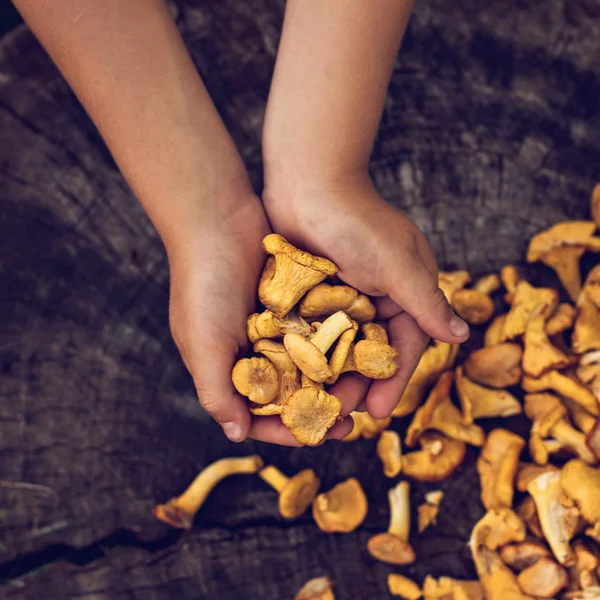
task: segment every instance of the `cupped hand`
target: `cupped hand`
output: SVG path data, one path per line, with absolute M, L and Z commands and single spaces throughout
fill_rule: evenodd
M 246 399 L 237 393 L 231 382 L 232 367 L 247 348 L 246 317 L 255 310 L 257 284 L 265 259 L 261 244 L 263 237 L 270 231 L 260 200 L 248 192 L 230 202 L 221 200 L 217 213 L 208 215 L 191 240 L 179 240 L 175 245 L 167 246 L 171 274 L 170 323 L 172 334 L 183 360 L 193 379 L 201 405 L 221 426 L 229 439 L 238 442 L 248 437 L 272 443 L 295 446 L 299 445 L 278 417 L 254 417 L 250 415 Z M 341 437 L 349 432 L 351 424 L 341 423 L 331 431 L 329 437 Z
M 299 247 L 332 260 L 339 266 L 339 279 L 365 293 L 376 297 L 377 319 L 387 327 L 390 343 L 397 349 L 399 369 L 394 378 L 371 382 L 357 374 L 345 375 L 332 387 L 331 392 L 343 401 L 343 415 L 357 409 L 366 409 L 373 418 L 385 418 L 391 414 L 431 337 L 449 343 L 461 343 L 469 337 L 469 327 L 453 311 L 438 286 L 438 269 L 434 254 L 423 234 L 414 224 L 380 197 L 367 176 L 341 185 L 324 185 L 277 187 L 266 187 L 263 197 L 266 210 L 274 230 Z

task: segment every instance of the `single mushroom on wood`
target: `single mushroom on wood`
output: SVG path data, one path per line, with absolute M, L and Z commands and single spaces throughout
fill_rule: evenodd
M 525 394 L 525 415 L 533 421 L 530 438 L 530 450 L 536 464 L 546 464 L 548 460 L 548 455 L 540 445 L 541 441 L 550 437 L 562 443 L 563 447 L 591 464 L 598 462 L 595 456 L 587 446 L 584 434 L 576 430 L 567 420 L 567 410 L 555 395 L 547 393 Z
M 416 559 L 414 551 L 408 541 L 410 534 L 410 487 L 407 481 L 403 481 L 388 491 L 388 497 L 390 508 L 390 522 L 387 532 L 375 535 L 368 540 L 367 547 L 370 554 L 376 559 L 386 563 L 398 565 L 405 565 L 413 563 Z
M 536 288 L 532 286 L 525 280 L 520 280 L 517 285 L 511 303 L 511 307 L 506 316 L 502 338 L 505 340 L 510 340 L 516 338 L 524 333 L 531 312 L 539 305 L 543 306 L 542 314 L 547 319 L 554 313 L 558 304 L 559 295 L 556 290 L 548 288 Z
M 381 432 L 377 445 L 377 453 L 383 465 L 384 475 L 390 478 L 395 478 L 401 471 L 402 459 L 401 443 L 400 436 L 396 431 L 386 430 Z
M 444 371 L 452 367 L 459 346 L 445 343 L 437 342 L 425 350 L 398 404 L 391 415 L 398 418 L 406 416 L 414 412 L 426 397 L 428 393 Z
M 538 476 L 530 482 L 527 489 L 536 506 L 542 531 L 557 561 L 564 566 L 571 566 L 575 563 L 576 558 L 570 546 L 570 541 L 578 530 L 580 522 L 580 513 L 561 488 L 561 473 L 550 471 Z
M 522 372 L 520 365 L 523 353 L 521 346 L 514 343 L 503 343 L 482 348 L 471 353 L 464 364 L 464 371 L 469 378 L 480 384 L 495 388 L 505 388 L 517 384 L 521 380 Z
M 481 427 L 472 423 L 466 423 L 457 407 L 453 404 L 450 398 L 450 392 L 454 376 L 453 371 L 446 371 L 440 378 L 434 387 L 424 405 L 418 409 L 407 431 L 405 443 L 409 447 L 415 447 L 421 434 L 428 429 L 434 429 L 441 432 L 454 439 L 478 446 L 484 445 L 485 435 Z
M 519 466 L 519 457 L 526 444 L 525 440 L 516 434 L 505 429 L 498 428 L 491 431 L 488 435 L 477 462 L 477 470 L 480 477 L 482 502 L 487 510 L 504 507 L 508 508 L 512 507 L 515 477 Z
M 402 455 L 402 473 L 408 477 L 422 482 L 438 482 L 449 478 L 463 462 L 466 451 L 466 443 L 448 437 L 436 431 L 427 431 L 420 436 L 419 442 L 422 449 Z
M 261 339 L 253 345 L 254 352 L 262 354 L 273 364 L 278 374 L 279 386 L 278 394 L 275 400 L 265 405 L 251 407 L 250 412 L 258 416 L 265 416 L 281 414 L 286 403 L 293 393 L 300 389 L 299 371 L 289 355 L 283 344 L 269 339 Z
M 327 492 L 319 494 L 315 499 L 312 506 L 313 517 L 321 530 L 328 533 L 337 532 L 348 533 L 354 531 L 365 519 L 367 512 L 367 499 L 361 486 L 357 479 L 351 478 L 338 484 Z
M 268 258 L 258 285 L 258 293 L 260 301 L 279 318 L 283 317 L 289 313 L 306 292 L 321 282 L 328 276 L 334 276 L 338 270 L 337 266 L 331 261 L 325 258 L 317 257 L 296 248 L 280 235 L 276 234 L 269 234 L 263 240 L 264 251 L 273 256 Z
M 425 502 L 418 506 L 418 528 L 419 534 L 432 524 L 436 525 L 437 517 L 441 503 L 444 497 L 444 492 L 440 490 L 435 490 L 425 494 Z
M 579 263 L 581 257 L 586 250 L 600 251 L 600 238 L 592 238 L 596 227 L 595 223 L 587 221 L 567 221 L 559 223 L 536 235 L 530 241 L 527 253 L 527 262 L 541 262 L 555 270 L 561 282 L 573 301 L 576 299 L 581 289 L 581 277 Z
M 340 418 L 342 404 L 339 399 L 323 390 L 313 387 L 303 387 L 298 390 L 288 399 L 281 413 L 281 420 L 301 445 L 316 446 L 324 439 L 327 432 Z
M 530 314 L 524 336 L 524 350 L 522 360 L 522 368 L 525 373 L 533 377 L 539 377 L 544 373 L 551 370 L 560 370 L 570 364 L 570 359 L 556 347 L 552 345 L 545 331 L 545 319 L 542 313 L 543 305 L 538 305 Z
M 569 577 L 567 570 L 551 558 L 547 557 L 542 557 L 532 565 L 525 569 L 518 575 L 517 580 L 521 589 L 527 594 L 541 598 L 553 598 L 568 585 Z
M 279 379 L 277 371 L 275 367 L 267 358 L 257 357 L 240 359 L 234 366 L 232 372 L 232 382 L 237 391 L 242 395 L 248 397 L 251 402 L 262 405 L 271 403 L 277 396 L 279 389 Z
M 399 367 L 396 361 L 398 354 L 397 350 L 389 345 L 387 333 L 382 326 L 374 323 L 366 323 L 361 327 L 364 339 L 356 343 L 354 347 L 354 361 L 356 369 L 358 372 L 372 379 L 387 379 L 393 376 L 397 371 Z
M 416 582 L 400 574 L 392 573 L 388 575 L 388 588 L 391 595 L 400 597 L 406 600 L 418 600 L 424 594 Z
M 293 600 L 335 600 L 335 597 L 333 593 L 331 580 L 325 576 L 312 579 L 305 583 L 295 596 Z
M 157 518 L 174 527 L 185 529 L 191 528 L 196 514 L 202 506 L 209 494 L 217 484 L 227 477 L 239 474 L 251 474 L 256 473 L 263 467 L 263 461 L 258 455 L 224 458 L 212 463 L 200 472 L 183 494 L 153 508 L 153 513 Z
M 500 556 L 504 563 L 515 571 L 520 572 L 530 567 L 542 558 L 548 558 L 552 556 L 551 552 L 545 544 L 539 540 L 530 538 L 522 542 L 508 544 L 502 547 L 500 551 Z
M 317 494 L 320 484 L 320 480 L 312 469 L 305 469 L 291 477 L 287 477 L 273 465 L 269 465 L 259 471 L 259 476 L 274 489 L 279 492 L 279 511 L 282 517 L 286 519 L 293 519 L 303 514 L 312 503 Z
M 463 419 L 465 423 L 472 423 L 475 419 L 486 418 L 509 417 L 523 413 L 522 405 L 514 395 L 508 391 L 486 387 L 472 381 L 464 374 L 463 366 L 456 368 L 455 375 L 455 381 L 457 393 L 461 404 Z

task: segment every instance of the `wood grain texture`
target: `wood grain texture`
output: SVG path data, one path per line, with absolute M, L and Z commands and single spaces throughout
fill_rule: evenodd
M 0 522 L 0 577 L 14 579 L 0 591 L 8 599 L 68 598 L 107 599 L 290 598 L 308 578 L 327 573 L 336 583 L 337 600 L 388 599 L 385 577 L 392 569 L 371 559 L 364 548 L 369 535 L 387 528 L 387 487 L 371 440 L 351 444 L 329 443 L 318 449 L 289 450 L 253 443 L 231 445 L 199 409 L 191 382 L 170 339 L 167 316 L 168 267 L 160 240 L 119 174 L 100 137 L 67 86 L 30 33 L 23 28 L 7 36 L 0 46 L 0 504 L 7 511 Z M 468 268 L 477 276 L 511 262 L 522 263 L 527 237 L 561 219 L 588 217 L 589 194 L 600 175 L 600 13 L 594 0 L 548 0 L 543 3 L 501 0 L 491 2 L 426 0 L 419 2 L 396 65 L 372 162 L 372 175 L 382 195 L 408 214 L 428 235 L 443 268 Z M 254 185 L 260 189 L 260 130 L 281 24 L 284 3 L 278 0 L 202 2 L 180 2 L 176 18 L 195 61 L 248 166 Z M 321 534 L 308 515 L 286 524 L 277 516 L 276 495 L 256 477 L 239 477 L 221 484 L 198 516 L 194 530 L 175 535 L 151 516 L 150 507 L 181 491 L 201 467 L 220 456 L 256 452 L 288 473 L 313 466 L 327 489 L 352 474 L 364 484 L 370 503 L 369 516 L 357 533 L 342 536 Z M 467 577 L 474 573 L 465 543 L 481 511 L 473 451 L 456 477 L 440 486 L 448 491 L 438 525 L 414 539 L 419 563 L 401 571 L 420 580 L 428 573 Z M 54 565 L 27 575 L 22 573 L 61 555 L 83 566 Z M 533 280 L 554 281 L 546 268 L 530 270 Z M 413 485 L 414 506 L 431 486 Z M 525 422 L 511 418 L 510 427 L 526 432 Z

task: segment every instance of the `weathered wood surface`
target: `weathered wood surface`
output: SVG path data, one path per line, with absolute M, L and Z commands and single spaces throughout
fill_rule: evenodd
M 170 339 L 167 323 L 168 269 L 161 243 L 115 167 L 95 130 L 51 63 L 26 29 L 10 34 L 0 46 L 0 506 L 7 511 L 0 523 L 0 577 L 14 578 L 0 593 L 9 599 L 68 598 L 111 599 L 288 598 L 309 578 L 326 573 L 335 580 L 339 600 L 387 598 L 385 576 L 391 569 L 372 560 L 364 550 L 367 538 L 387 526 L 386 482 L 375 456 L 375 442 L 329 443 L 315 450 L 287 450 L 248 442 L 241 447 L 228 443 L 199 410 L 191 384 Z M 425 0 L 419 2 L 395 70 L 372 163 L 373 176 L 383 195 L 410 215 L 428 235 L 444 268 L 467 268 L 477 275 L 523 258 L 527 236 L 563 218 L 587 217 L 589 192 L 600 175 L 600 11 L 595 0 L 550 0 L 540 3 L 506 0 L 488 2 Z M 196 62 L 247 163 L 256 186 L 260 186 L 260 128 L 284 5 L 278 0 L 182 3 L 177 20 Z M 323 479 L 324 489 L 351 475 L 358 475 L 372 504 L 367 520 L 355 535 L 325 536 L 307 517 L 285 524 L 276 515 L 276 496 L 256 477 L 225 481 L 208 501 L 191 532 L 173 533 L 152 518 L 150 507 L 183 489 L 201 466 L 223 455 L 258 452 L 288 473 L 311 465 Z M 473 575 L 466 543 L 472 524 L 481 513 L 472 455 L 456 478 L 440 486 L 448 491 L 439 524 L 414 540 L 420 562 L 404 571 L 420 579 L 428 572 L 464 577 Z M 55 565 L 28 575 L 24 573 L 61 555 L 82 566 Z M 426 487 L 414 485 L 413 504 L 420 502 Z M 534 276 L 548 277 L 542 268 Z

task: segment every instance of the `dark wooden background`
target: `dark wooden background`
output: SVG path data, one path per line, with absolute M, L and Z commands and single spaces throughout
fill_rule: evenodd
M 369 558 L 364 546 L 369 536 L 387 527 L 387 481 L 375 456 L 375 442 L 329 443 L 317 449 L 289 450 L 250 442 L 240 446 L 228 443 L 200 411 L 189 379 L 170 339 L 167 323 L 168 270 L 161 242 L 128 189 L 96 131 L 59 74 L 27 29 L 19 28 L 0 41 L 0 510 L 0 579 L 0 598 L 27 599 L 289 599 L 307 578 L 327 574 L 336 582 L 337 600 L 388 599 L 385 578 L 392 569 Z M 600 5 L 597 0 L 490 0 L 420 0 L 396 66 L 372 163 L 373 176 L 382 194 L 416 221 L 430 239 L 444 268 L 468 268 L 477 276 L 511 262 L 521 262 L 529 235 L 562 219 L 588 217 L 589 192 L 600 176 Z M 177 20 L 196 63 L 249 168 L 254 184 L 260 189 L 260 128 L 282 20 L 282 0 L 190 1 L 180 3 Z M 357 533 L 331 536 L 319 531 L 308 515 L 288 524 L 277 517 L 276 496 L 258 478 L 247 476 L 224 482 L 209 499 L 190 532 L 173 532 L 152 518 L 151 506 L 181 491 L 204 465 L 220 456 L 256 452 L 288 473 L 311 465 L 322 478 L 324 490 L 350 475 L 359 476 L 370 501 L 369 515 Z M 457 476 L 441 486 L 447 493 L 438 525 L 413 541 L 420 561 L 403 572 L 420 579 L 428 573 L 467 577 L 474 575 L 465 543 L 481 509 L 471 453 Z M 415 505 L 432 486 L 415 486 L 411 497 Z M 549 282 L 547 270 L 537 269 L 532 274 Z M 524 422 L 511 419 L 510 425 L 523 430 Z

